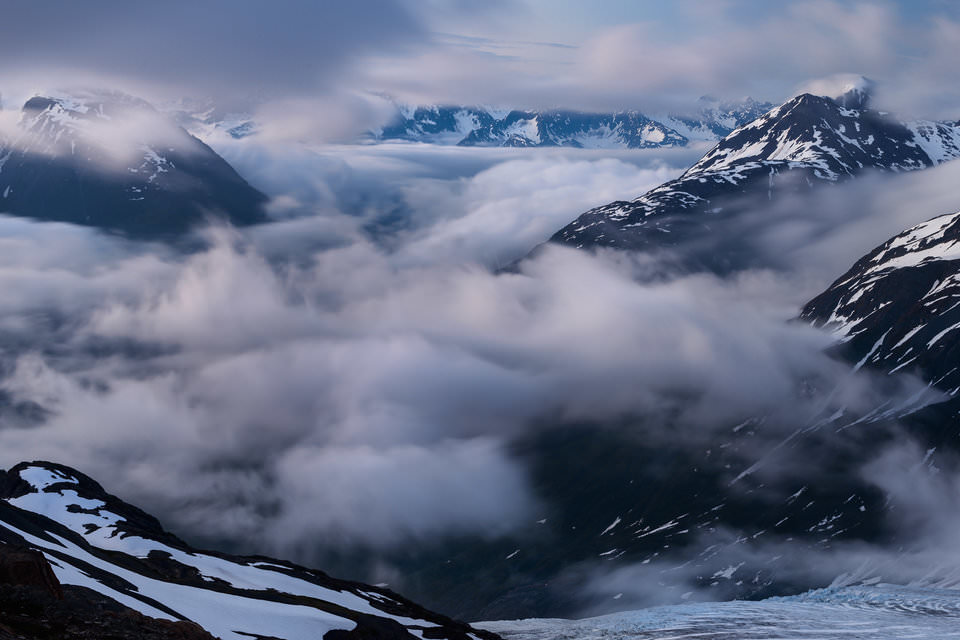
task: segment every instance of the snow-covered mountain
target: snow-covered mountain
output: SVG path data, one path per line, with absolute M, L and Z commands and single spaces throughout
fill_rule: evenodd
M 122 94 L 102 92 L 33 96 L 23 107 L 18 125 L 0 144 L 0 212 L 112 229 L 140 236 L 156 236 L 180 233 L 214 215 L 240 225 L 263 221 L 266 197 L 247 183 L 236 171 L 210 148 L 142 100 Z
M 960 123 L 922 121 L 905 123 L 868 108 L 849 108 L 842 104 L 865 104 L 863 97 L 835 99 L 804 93 L 775 108 L 759 118 L 733 131 L 679 178 L 659 186 L 631 201 L 613 202 L 587 212 L 555 234 L 550 241 L 577 247 L 607 247 L 636 250 L 664 248 L 711 236 L 711 226 L 719 220 L 756 208 L 757 202 L 770 202 L 785 194 L 806 192 L 814 186 L 846 180 L 867 170 L 899 172 L 923 169 L 960 156 Z M 711 248 L 708 252 L 709 268 L 722 270 L 737 266 L 738 256 Z
M 684 146 L 694 141 L 715 141 L 766 112 L 772 105 L 748 99 L 738 102 L 720 102 L 706 97 L 701 99 L 692 115 L 646 115 L 637 111 L 624 111 L 609 113 L 587 113 L 570 110 L 524 110 L 461 106 L 397 106 L 396 115 L 390 123 L 374 133 L 374 139 L 381 141 L 400 140 L 467 146 L 532 147 L 561 146 L 583 148 L 647 148 Z
M 251 638 L 295 640 L 371 638 L 398 639 L 431 638 L 457 640 L 496 640 L 496 635 L 430 612 L 386 589 L 334 579 L 321 572 L 264 557 L 240 557 L 197 551 L 166 531 L 153 517 L 105 492 L 95 481 L 74 470 L 55 463 L 22 463 L 0 474 L 0 552 L 11 549 L 3 544 L 40 551 L 53 570 L 56 579 L 28 575 L 15 584 L 40 586 L 54 592 L 71 589 L 76 602 L 78 589 L 85 589 L 148 618 L 170 621 L 191 621 L 221 640 L 247 640 Z M 18 576 L 0 565 L 0 598 L 10 596 L 2 589 Z M 0 639 L 10 619 L 9 601 L 0 608 Z M 70 637 L 124 637 L 105 627 L 100 635 Z M 103 618 L 99 624 L 106 627 L 110 618 Z
M 889 240 L 860 259 L 825 291 L 807 304 L 800 315 L 804 320 L 833 329 L 844 345 L 843 351 L 860 366 L 868 366 L 892 373 L 901 370 L 916 372 L 953 397 L 960 389 L 960 212 L 938 217 L 907 230 Z

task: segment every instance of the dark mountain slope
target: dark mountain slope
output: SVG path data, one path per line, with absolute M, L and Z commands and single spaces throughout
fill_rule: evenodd
M 24 105 L 18 129 L 8 140 L 0 141 L 0 212 L 52 221 L 68 222 L 122 232 L 139 237 L 160 237 L 177 235 L 215 216 L 240 226 L 264 221 L 263 207 L 267 198 L 241 178 L 231 166 L 207 146 L 141 100 L 120 94 L 92 94 L 83 96 L 33 97 Z
M 633 201 L 614 202 L 587 212 L 555 234 L 549 241 L 579 248 L 611 248 L 648 251 L 703 245 L 694 252 L 693 266 L 723 272 L 747 266 L 757 258 L 753 249 L 718 227 L 744 213 L 760 211 L 781 201 L 788 194 L 807 194 L 812 188 L 844 181 L 867 171 L 903 172 L 926 168 L 960 156 L 960 124 L 927 122 L 901 123 L 888 115 L 867 109 L 848 108 L 831 98 L 802 94 L 731 133 L 683 175 L 652 190 Z
M 914 372 L 953 396 L 960 390 L 960 213 L 938 217 L 907 230 L 878 247 L 859 260 L 824 292 L 806 304 L 800 317 L 816 325 L 833 329 L 842 342 L 841 351 L 860 367 L 867 366 L 891 373 L 902 370 Z

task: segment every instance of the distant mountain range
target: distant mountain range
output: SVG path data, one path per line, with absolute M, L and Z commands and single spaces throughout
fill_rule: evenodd
M 599 149 L 681 147 L 695 141 L 715 141 L 766 112 L 773 105 L 748 99 L 738 102 L 721 102 L 704 96 L 689 116 L 669 115 L 649 116 L 635 110 L 604 113 L 588 113 L 570 110 L 528 110 L 462 106 L 414 106 L 396 105 L 396 115 L 385 127 L 372 133 L 373 139 L 379 141 L 399 140 L 437 144 L 469 146 L 522 147 L 570 147 Z

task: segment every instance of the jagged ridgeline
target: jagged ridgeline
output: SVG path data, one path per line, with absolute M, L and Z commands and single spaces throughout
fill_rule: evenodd
M 834 331 L 840 342 L 839 350 L 856 363 L 857 368 L 868 366 L 890 374 L 903 371 L 916 373 L 953 397 L 960 391 L 960 212 L 938 217 L 911 228 L 892 238 L 860 259 L 825 291 L 805 305 L 800 318 Z
M 16 132 L 5 140 L 0 140 L 0 213 L 91 226 L 148 238 L 176 236 L 211 219 L 222 219 L 239 226 L 263 222 L 266 196 L 247 183 L 223 158 L 146 102 L 124 94 L 100 93 L 36 96 L 25 102 Z
M 137 637 L 218 638 L 222 640 L 277 639 L 289 640 L 412 639 L 497 640 L 498 636 L 432 612 L 384 588 L 335 579 L 322 572 L 265 557 L 241 557 L 198 551 L 164 530 L 155 518 L 111 495 L 90 478 L 65 466 L 42 462 L 22 463 L 0 474 L 0 640 L 6 640 L 5 628 L 23 629 L 20 611 L 40 613 L 50 635 L 33 637 L 62 637 L 66 631 L 91 634 L 68 637 Z
M 704 247 L 694 258 L 695 266 L 721 272 L 748 266 L 756 257 L 754 248 L 728 244 L 720 247 L 718 230 L 740 214 L 757 210 L 759 201 L 768 206 L 787 194 L 806 194 L 818 186 L 844 181 L 868 171 L 903 172 L 931 167 L 960 156 L 960 123 L 924 121 L 902 122 L 889 115 L 871 109 L 863 94 L 859 91 L 836 98 L 801 94 L 729 134 L 679 178 L 669 181 L 630 201 L 617 201 L 588 211 L 552 236 L 550 242 L 585 249 L 604 247 L 619 249 L 653 251 L 697 243 Z
M 748 98 L 738 102 L 721 102 L 705 96 L 688 115 L 649 115 L 633 110 L 603 113 L 588 113 L 570 110 L 527 110 L 464 106 L 397 106 L 395 117 L 386 125 L 372 134 L 379 141 L 397 140 L 466 146 L 522 147 L 626 148 L 635 149 L 685 146 L 692 142 L 715 141 L 766 112 L 773 105 Z

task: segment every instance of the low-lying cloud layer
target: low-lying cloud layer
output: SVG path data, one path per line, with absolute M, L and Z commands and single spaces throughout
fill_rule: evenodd
M 700 428 L 775 410 L 796 400 L 796 376 L 839 376 L 842 368 L 820 354 L 828 339 L 809 328 L 784 324 L 790 309 L 765 309 L 739 286 L 697 277 L 660 285 L 635 285 L 629 266 L 567 250 L 549 251 L 519 274 L 496 276 L 477 266 L 396 268 L 375 246 L 361 243 L 322 252 L 307 267 L 276 267 L 223 231 L 211 249 L 180 262 L 130 256 L 80 277 L 27 267 L 33 299 L 23 301 L 22 313 L 38 312 L 58 298 L 56 291 L 77 278 L 90 297 L 67 308 L 73 328 L 44 349 L 20 353 L 4 387 L 16 401 L 36 403 L 54 413 L 43 425 L 5 429 L 0 436 L 7 464 L 22 458 L 64 459 L 148 505 L 157 505 L 177 525 L 274 547 L 324 534 L 328 539 L 394 545 L 426 534 L 503 533 L 532 517 L 535 498 L 503 446 L 541 416 L 598 421 L 633 413 L 677 413 Z M 721 312 L 728 301 L 746 297 L 745 303 Z
M 314 179 L 294 192 L 284 167 L 301 163 L 281 147 L 227 151 L 277 201 L 292 203 L 283 220 L 242 235 L 222 228 L 207 232 L 208 248 L 186 256 L 68 226 L 0 219 L 0 329 L 3 333 L 5 404 L 0 439 L 0 465 L 36 458 L 65 462 L 93 475 L 109 489 L 155 513 L 183 535 L 224 540 L 247 549 L 308 558 L 319 537 L 331 546 L 361 543 L 384 549 L 463 534 L 494 538 L 526 526 L 539 516 L 539 500 L 523 464 L 510 453 L 510 443 L 549 422 L 614 420 L 623 416 L 670 417 L 671 432 L 651 427 L 650 438 L 672 438 L 684 428 L 693 447 L 718 430 L 758 415 L 814 416 L 822 406 L 803 392 L 798 380 L 846 382 L 844 404 L 856 411 L 877 402 L 876 390 L 823 353 L 831 338 L 791 319 L 811 288 L 824 287 L 862 252 L 830 238 L 854 237 L 869 248 L 909 224 L 941 212 L 954 177 L 950 170 L 900 177 L 891 189 L 916 198 L 864 200 L 858 186 L 837 187 L 821 204 L 833 210 L 804 222 L 772 213 L 757 240 L 783 259 L 776 270 L 757 270 L 724 280 L 712 276 L 664 274 L 638 281 L 657 267 L 645 259 L 551 248 L 513 273 L 495 274 L 489 267 L 520 256 L 586 207 L 638 193 L 677 170 L 657 161 L 599 159 L 587 151 L 513 157 L 498 150 L 392 151 L 341 148 L 337 157 L 311 155 L 305 169 Z M 849 215 L 851 201 L 862 203 L 862 215 Z M 354 199 L 360 184 L 370 186 L 364 200 Z

